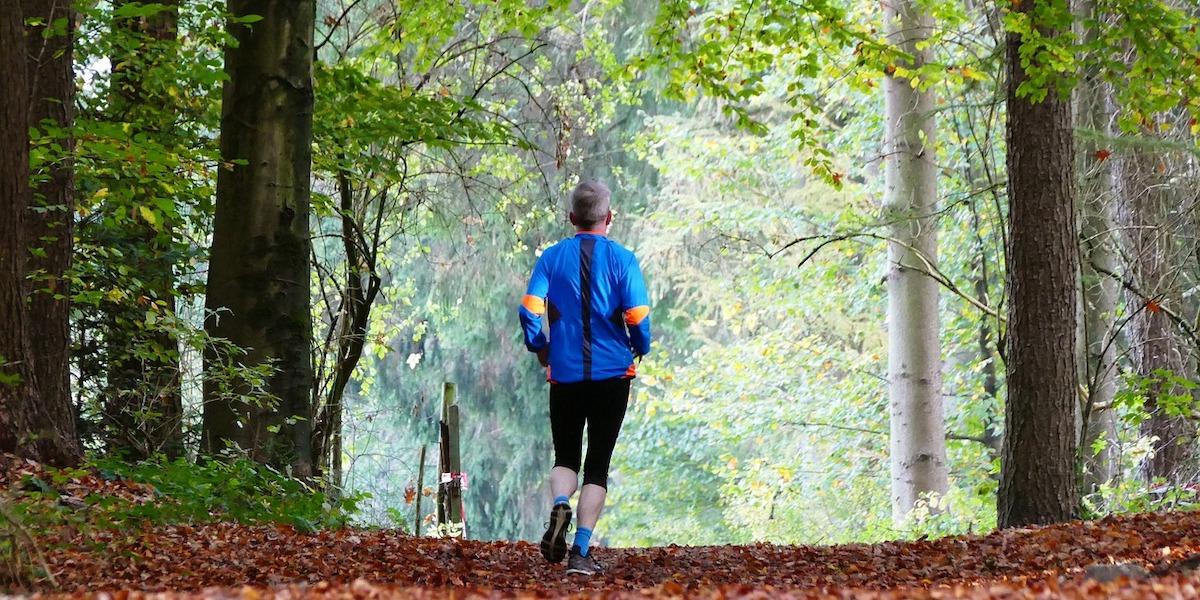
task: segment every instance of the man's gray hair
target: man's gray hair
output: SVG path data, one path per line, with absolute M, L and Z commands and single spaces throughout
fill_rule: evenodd
M 575 217 L 576 224 L 581 228 L 590 229 L 604 223 L 610 210 L 610 200 L 611 194 L 609 188 L 600 181 L 593 180 L 579 183 L 574 189 L 571 195 L 571 211 Z

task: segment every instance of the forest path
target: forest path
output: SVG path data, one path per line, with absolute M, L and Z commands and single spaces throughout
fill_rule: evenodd
M 576 594 L 592 597 L 751 597 L 755 598 L 1072 597 L 1198 597 L 1200 575 L 1178 573 L 1147 581 L 1102 584 L 1082 578 L 1081 568 L 1095 563 L 1136 562 L 1147 568 L 1166 565 L 1200 552 L 1200 513 L 1158 513 L 924 541 L 818 547 L 773 545 L 597 549 L 605 573 L 593 578 L 565 577 L 562 565 L 547 565 L 534 544 L 415 538 L 389 530 L 346 530 L 303 533 L 287 526 L 244 526 L 230 523 L 159 527 L 140 532 L 114 531 L 92 539 L 91 549 L 59 549 L 48 552 L 47 560 L 66 593 L 126 590 L 190 592 L 206 597 L 257 599 L 261 597 L 547 597 Z

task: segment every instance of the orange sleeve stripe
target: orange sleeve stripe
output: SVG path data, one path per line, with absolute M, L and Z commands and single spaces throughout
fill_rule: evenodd
M 539 316 L 545 312 L 546 306 L 544 299 L 533 295 L 525 295 L 521 304 L 529 311 Z
M 639 324 L 648 316 L 650 309 L 647 305 L 634 307 L 625 311 L 625 321 L 628 325 L 635 326 Z
M 625 377 L 632 378 L 636 377 L 637 373 L 637 368 L 636 364 L 631 364 L 627 369 L 626 374 L 625 372 Z

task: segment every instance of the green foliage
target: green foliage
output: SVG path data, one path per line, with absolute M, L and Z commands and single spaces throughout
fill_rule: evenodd
M 804 163 L 828 182 L 839 182 L 826 141 L 822 114 L 828 105 L 816 81 L 845 72 L 842 61 L 852 61 L 860 67 L 890 54 L 878 40 L 869 24 L 857 23 L 849 15 L 853 8 L 842 2 L 825 0 L 800 4 L 788 2 L 720 2 L 698 7 L 691 2 L 671 1 L 660 3 L 659 15 L 647 34 L 650 46 L 629 66 L 631 76 L 662 67 L 668 74 L 663 93 L 670 98 L 692 103 L 699 93 L 719 100 L 721 112 L 740 128 L 762 136 L 770 127 L 751 109 L 754 99 L 769 93 L 773 81 L 785 80 L 788 89 L 780 100 L 793 109 L 791 137 L 796 146 L 812 155 Z
M 1200 510 L 1200 491 L 1193 486 L 1171 486 L 1162 481 L 1156 481 L 1149 484 L 1136 478 L 1122 478 L 1099 485 L 1099 490 L 1082 498 L 1085 515 L 1090 518 L 1099 518 L 1119 514 L 1186 510 L 1191 511 Z
M 1197 398 L 1193 392 L 1199 386 L 1196 382 L 1165 369 L 1157 369 L 1148 376 L 1142 377 L 1130 372 L 1124 376 L 1124 384 L 1114 396 L 1114 404 L 1121 409 L 1122 419 L 1131 425 L 1139 425 L 1150 416 L 1145 409 L 1146 401 L 1152 398 L 1156 406 L 1169 416 L 1190 416 L 1196 413 Z
M 1143 470 L 1147 461 L 1152 458 L 1160 441 L 1143 433 L 1142 426 L 1151 416 L 1147 407 L 1148 400 L 1153 399 L 1158 410 L 1171 417 L 1189 417 L 1195 413 L 1197 401 L 1192 392 L 1198 387 L 1195 381 L 1165 369 L 1159 369 L 1144 377 L 1131 372 L 1122 374 L 1111 409 L 1115 411 L 1121 426 L 1117 429 L 1115 438 L 1098 437 L 1089 450 L 1094 453 L 1107 451 L 1115 455 L 1119 469 L 1114 477 L 1099 484 L 1096 489 L 1082 498 L 1082 508 L 1086 517 L 1095 518 L 1118 514 L 1170 510 L 1200 510 L 1200 491 L 1193 482 L 1185 480 L 1173 482 L 1159 479 L 1147 482 Z
M 246 459 L 239 458 L 229 461 L 204 459 L 200 464 L 192 464 L 183 459 L 170 462 L 158 460 L 132 464 L 111 460 L 99 460 L 94 465 L 104 475 L 111 475 L 150 485 L 163 500 L 158 506 L 143 505 L 144 512 L 132 511 L 129 516 L 159 522 L 201 522 L 215 517 L 245 523 L 289 523 L 303 530 L 345 526 L 354 515 L 360 502 L 366 497 L 362 494 L 339 495 L 331 500 L 331 495 L 298 479 L 286 476 L 267 466 Z
M 1034 103 L 1041 102 L 1050 91 L 1067 98 L 1077 83 L 1077 65 L 1074 52 L 1075 37 L 1071 29 L 1074 20 L 1070 2 L 1059 0 L 1033 0 L 1028 10 L 1011 10 L 1006 13 L 1005 22 L 1006 31 L 1017 35 L 1021 41 L 1018 54 L 1021 66 L 1027 76 L 1016 91 L 1019 97 L 1027 98 Z
M 1117 104 L 1121 109 L 1117 115 L 1122 130 L 1128 133 L 1136 132 L 1153 133 L 1163 128 L 1162 113 L 1180 109 L 1192 117 L 1189 134 L 1193 139 L 1200 131 L 1197 119 L 1200 115 L 1200 78 L 1196 75 L 1200 60 L 1200 33 L 1195 12 L 1185 4 L 1149 0 L 1098 0 L 1094 16 L 1084 21 L 1084 25 L 1096 33 L 1095 39 L 1081 48 L 1089 63 L 1096 65 L 1117 95 Z
M 1200 131 L 1194 118 L 1200 116 L 1200 78 L 1196 78 L 1196 67 L 1200 62 L 1200 37 L 1194 13 L 1168 2 L 1141 0 L 1102 0 L 1073 10 L 1070 2 L 1059 0 L 1029 0 L 1028 9 L 1005 11 L 1005 29 L 1020 38 L 1019 57 L 1028 77 L 1018 89 L 1018 95 L 1038 102 L 1051 91 L 1067 97 L 1085 74 L 1093 74 L 1111 85 L 1116 100 L 1118 125 L 1127 133 L 1141 132 L 1153 134 L 1167 126 L 1160 122 L 1162 113 L 1180 109 L 1192 116 L 1191 136 Z
M 190 524 L 219 521 L 234 521 L 247 524 L 276 523 L 292 525 L 303 531 L 347 526 L 356 515 L 365 494 L 332 495 L 321 489 L 244 458 L 225 460 L 204 459 L 196 465 L 183 458 L 170 461 L 160 456 L 148 461 L 131 463 L 109 458 L 98 459 L 81 468 L 48 471 L 44 476 L 28 476 L 15 500 L 15 505 L 24 522 L 44 528 L 66 525 L 76 528 L 137 528 L 147 524 Z M 119 482 L 115 490 L 93 489 L 79 482 L 95 477 L 103 481 Z
M 994 530 L 996 525 L 995 501 L 998 483 L 994 478 L 990 477 L 978 482 L 974 488 L 959 486 L 952 487 L 949 494 L 943 497 L 925 497 L 918 501 L 915 508 L 908 516 L 909 524 L 902 534 L 907 537 L 918 537 L 927 536 L 933 538 L 945 536 L 988 532 Z
M 408 517 L 404 515 L 402 511 L 395 507 L 387 507 L 385 511 L 389 522 L 389 526 L 404 532 L 414 532 L 414 527 L 410 522 Z
M 999 156 L 990 144 L 1004 116 L 995 96 L 999 64 L 993 41 L 981 29 L 982 16 L 938 3 L 930 6 L 946 23 L 933 42 L 935 67 L 902 73 L 918 85 L 963 102 L 939 113 L 939 262 L 943 278 L 942 345 L 947 364 L 944 380 L 951 490 L 934 511 L 923 505 L 902 530 L 892 526 L 890 509 L 883 277 L 888 217 L 877 210 L 882 187 L 878 151 L 883 123 L 877 84 L 893 55 L 879 54 L 853 68 L 800 78 L 776 64 L 755 95 L 741 101 L 767 129 L 756 133 L 720 117 L 723 106 L 698 103 L 696 113 L 654 116 L 631 148 L 658 170 L 661 185 L 637 223 L 635 244 L 651 282 L 658 349 L 648 360 L 636 385 L 637 397 L 617 451 L 612 503 L 604 522 L 615 543 L 662 544 L 686 540 L 707 541 L 845 542 L 980 531 L 993 527 L 998 459 L 993 448 L 1001 428 L 1004 368 L 996 352 L 1001 327 L 993 315 L 1002 313 L 1004 203 Z M 813 115 L 788 101 L 800 89 L 812 89 L 819 104 L 823 153 L 793 142 Z M 811 30 L 789 42 L 789 51 L 826 49 Z M 812 171 L 813 162 L 824 160 L 839 181 Z M 680 526 L 649 516 L 680 515 Z M 755 30 L 747 27 L 743 42 L 754 43 Z M 863 32 L 879 23 L 863 15 Z
M 197 440 L 198 405 L 180 416 L 160 399 L 196 398 L 199 357 L 211 346 L 216 356 L 236 355 L 239 351 L 203 335 L 200 309 L 216 170 L 221 164 L 216 137 L 219 126 L 223 46 L 230 40 L 221 26 L 225 18 L 224 2 L 200 1 L 172 9 L 159 4 L 123 3 L 115 12 L 107 2 L 83 7 L 74 56 L 82 84 L 76 98 L 74 167 L 77 214 L 71 284 L 73 339 L 85 445 L 97 450 L 128 451 L 143 457 L 157 451 L 182 418 L 183 435 Z M 34 173 L 61 158 L 61 148 L 53 144 L 54 132 L 48 130 L 35 145 Z M 235 364 L 227 377 L 252 376 Z

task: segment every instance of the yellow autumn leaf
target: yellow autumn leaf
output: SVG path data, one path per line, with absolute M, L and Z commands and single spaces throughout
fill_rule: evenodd
M 144 220 L 148 223 L 153 226 L 157 224 L 157 216 L 151 209 L 144 205 L 138 206 L 139 213 Z
M 780 478 L 784 483 L 788 482 L 792 479 L 793 475 L 793 471 L 789 468 L 784 466 L 780 466 L 776 468 Z

